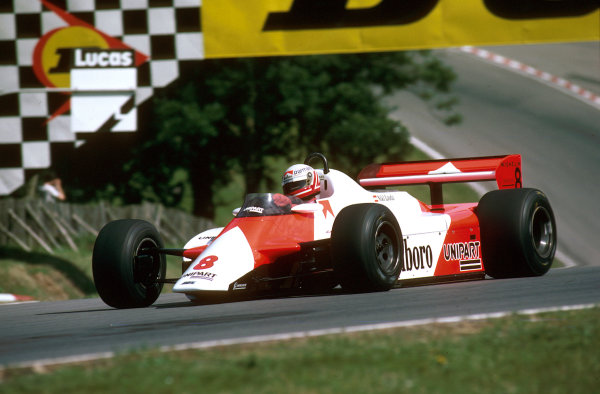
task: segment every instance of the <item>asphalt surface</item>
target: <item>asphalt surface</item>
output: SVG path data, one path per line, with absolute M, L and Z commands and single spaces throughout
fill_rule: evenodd
M 314 330 L 319 330 L 422 319 L 457 316 L 559 306 L 570 306 L 600 302 L 600 266 L 562 269 L 553 269 L 544 277 L 497 280 L 489 279 L 477 281 L 397 289 L 382 293 L 344 294 L 335 291 L 327 295 L 272 298 L 203 305 L 192 305 L 184 296 L 172 293 L 161 296 L 155 305 L 143 309 L 119 310 L 109 308 L 98 299 L 90 299 L 0 306 L 0 365 L 24 363 L 39 360 L 107 352 L 119 352 L 150 346 L 168 345 Z
M 301 296 L 261 299 L 201 305 L 193 305 L 181 294 L 163 294 L 153 307 L 133 310 L 114 310 L 97 299 L 6 305 L 0 305 L 0 365 L 32 362 L 38 360 L 121 351 L 147 346 L 167 345 L 289 333 L 420 319 L 521 310 L 525 309 L 600 303 L 600 213 L 596 200 L 600 194 L 600 183 L 597 173 L 600 168 L 600 111 L 580 100 L 536 80 L 490 64 L 455 50 L 436 52 L 460 75 L 454 90 L 461 101 L 458 109 L 465 121 L 456 127 L 445 127 L 435 111 L 410 93 L 397 94 L 391 101 L 400 108 L 393 114 L 408 126 L 413 134 L 447 157 L 477 156 L 495 154 L 518 153 L 523 155 L 524 186 L 541 188 L 548 196 L 554 208 L 558 224 L 559 248 L 578 267 L 552 270 L 545 277 L 481 281 L 399 289 L 384 293 L 356 294 L 333 293 L 319 296 Z M 594 43 L 562 46 L 499 47 L 498 52 L 546 70 L 584 85 L 588 89 L 600 93 L 600 47 Z
M 577 265 L 600 265 L 600 206 L 597 201 L 600 193 L 600 109 L 535 78 L 517 73 L 456 50 L 445 50 L 436 52 L 446 63 L 452 66 L 459 76 L 453 90 L 460 101 L 457 109 L 464 119 L 460 125 L 449 127 L 442 122 L 439 114 L 413 94 L 404 91 L 389 100 L 397 109 L 392 116 L 407 125 L 412 134 L 446 157 L 461 157 L 518 153 L 522 155 L 524 187 L 535 187 L 546 193 L 553 207 L 557 221 L 559 250 Z M 576 43 L 568 44 L 487 48 L 508 57 L 550 72 L 560 77 L 573 79 L 578 83 L 585 82 L 585 88 L 600 96 L 600 43 Z

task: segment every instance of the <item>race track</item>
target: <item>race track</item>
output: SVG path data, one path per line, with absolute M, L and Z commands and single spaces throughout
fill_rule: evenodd
M 384 293 L 344 294 L 335 291 L 326 295 L 271 298 L 192 306 L 182 295 L 164 294 L 153 307 L 133 310 L 114 310 L 97 299 L 6 305 L 0 305 L 0 365 L 14 364 L 83 355 L 106 356 L 133 348 L 226 340 L 238 341 L 250 337 L 328 330 L 445 317 L 600 303 L 600 212 L 597 202 L 600 190 L 597 173 L 600 168 L 600 109 L 537 80 L 491 64 L 456 50 L 438 51 L 445 61 L 454 67 L 460 78 L 455 89 L 461 101 L 458 109 L 465 119 L 461 125 L 453 127 L 444 126 L 432 109 L 410 93 L 397 94 L 391 101 L 400 108 L 393 115 L 407 125 L 413 134 L 446 157 L 458 157 L 513 153 L 522 153 L 525 186 L 537 187 L 546 192 L 554 208 L 558 224 L 559 250 L 575 268 L 553 269 L 545 277 L 499 280 L 491 280 L 399 289 Z M 536 66 L 552 65 L 548 71 L 584 84 L 589 90 L 600 91 L 600 45 L 587 43 L 557 46 L 548 52 L 548 47 L 497 48 L 503 55 L 515 57 L 524 62 L 540 62 Z M 592 51 L 591 61 L 587 63 L 576 56 Z
M 111 355 L 105 352 L 121 352 L 137 348 L 234 339 L 240 341 L 256 336 L 270 336 L 319 330 L 327 330 L 387 323 L 407 322 L 413 320 L 518 311 L 525 309 L 600 303 L 600 267 L 580 267 L 564 269 L 553 269 L 544 277 L 497 280 L 489 279 L 479 281 L 395 289 L 385 293 L 345 294 L 335 291 L 325 295 L 280 297 L 193 306 L 184 296 L 172 293 L 161 296 L 155 305 L 144 309 L 120 310 L 109 308 L 98 299 L 93 299 L 0 306 L 0 365 L 27 363 L 37 360 L 50 359 L 61 361 L 64 357 L 85 355 L 92 358 Z

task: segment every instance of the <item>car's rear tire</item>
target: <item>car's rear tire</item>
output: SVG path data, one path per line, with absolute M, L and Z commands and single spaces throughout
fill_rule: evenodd
M 480 223 L 481 237 L 481 250 L 486 273 L 495 278 L 501 278 L 543 275 L 549 270 L 553 261 L 557 243 L 556 223 L 552 209 L 548 200 L 544 193 L 536 189 L 526 189 L 505 189 L 489 192 L 482 197 L 476 211 Z
M 154 303 L 160 294 L 163 284 L 159 280 L 165 278 L 166 268 L 165 255 L 157 253 L 156 248 L 163 248 L 163 242 L 156 228 L 151 224 L 142 220 L 125 219 L 111 222 L 104 226 L 97 237 L 94 247 L 92 259 L 92 267 L 94 282 L 99 295 L 107 305 L 117 308 L 128 308 L 145 307 Z
M 351 291 L 386 291 L 392 288 L 398 279 L 403 263 L 402 233 L 394 215 L 387 207 L 379 204 L 356 204 L 344 208 L 338 215 L 333 225 L 331 239 L 331 248 L 334 271 L 343 289 Z

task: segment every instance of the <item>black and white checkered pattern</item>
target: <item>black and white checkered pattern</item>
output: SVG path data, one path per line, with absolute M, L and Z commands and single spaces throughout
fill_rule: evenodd
M 0 195 L 10 194 L 24 183 L 29 176 L 52 165 L 52 160 L 60 155 L 61 150 L 82 144 L 85 136 L 72 134 L 70 116 L 68 111 L 50 120 L 48 118 L 69 100 L 69 94 L 48 91 L 35 75 L 32 66 L 33 51 L 39 39 L 53 29 L 69 26 L 58 15 L 44 6 L 40 0 L 1 0 L 0 5 Z M 156 89 L 165 87 L 178 78 L 182 63 L 202 60 L 204 56 L 200 14 L 201 0 L 49 0 L 49 2 L 108 35 L 120 40 L 134 49 L 150 57 L 148 61 L 138 67 L 137 75 L 136 106 L 149 99 Z

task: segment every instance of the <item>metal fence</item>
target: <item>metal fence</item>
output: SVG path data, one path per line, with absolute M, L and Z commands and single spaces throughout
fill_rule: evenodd
M 53 255 L 54 250 L 61 247 L 67 247 L 77 251 L 78 247 L 75 241 L 85 235 L 96 236 L 101 228 L 110 221 L 123 218 L 142 219 L 148 221 L 156 226 L 166 243 L 181 246 L 196 234 L 203 230 L 215 226 L 210 220 L 194 216 L 173 208 L 167 208 L 159 204 L 145 203 L 139 205 L 117 206 L 112 206 L 105 203 L 91 204 L 77 204 L 58 202 L 47 202 L 35 199 L 0 199 L 0 247 L 11 245 L 20 247 L 28 252 L 35 248 L 41 248 Z

